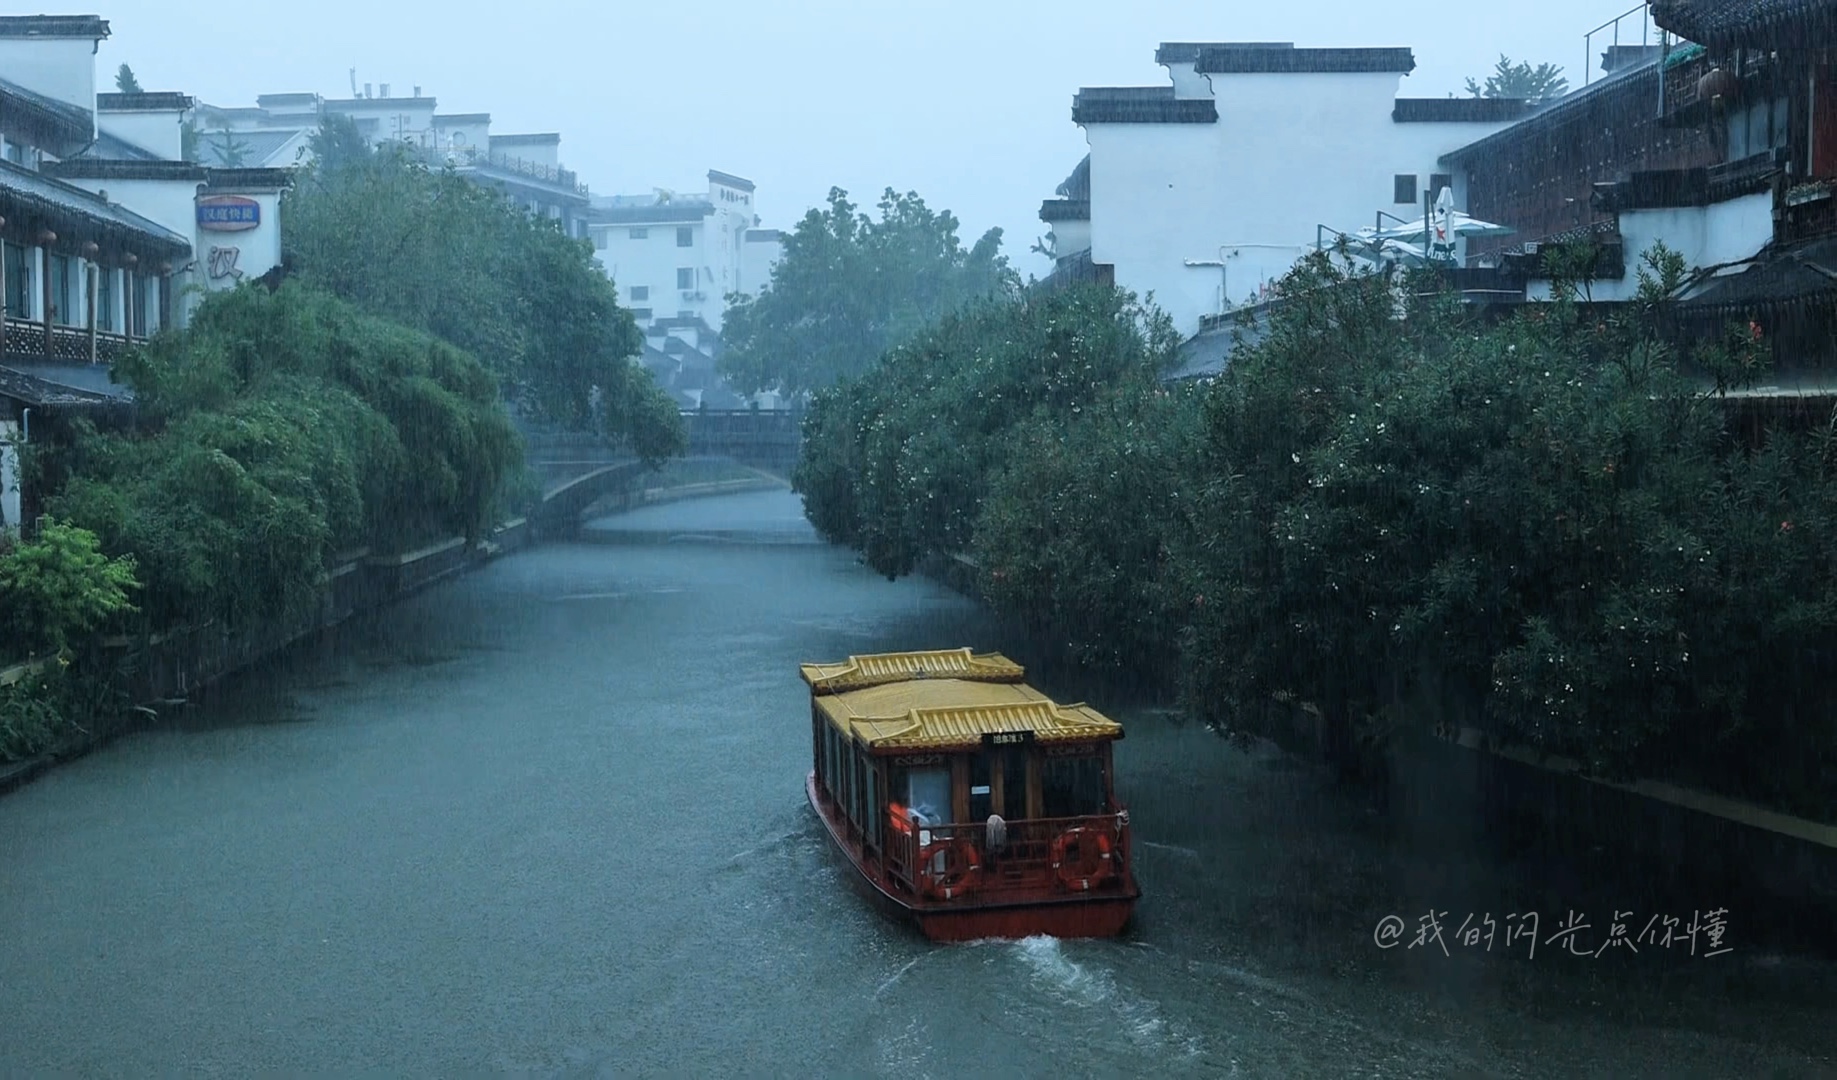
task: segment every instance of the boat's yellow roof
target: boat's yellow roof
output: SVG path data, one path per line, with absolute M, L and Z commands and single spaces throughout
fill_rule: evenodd
M 811 679 L 817 707 L 839 731 L 873 750 L 928 750 L 978 747 L 986 734 L 1029 732 L 1040 743 L 1085 742 L 1121 738 L 1123 727 L 1085 704 L 1059 705 L 1037 690 L 1014 679 L 997 682 L 909 674 L 901 681 L 887 681 L 857 689 L 823 693 Z M 839 669 L 846 665 L 806 665 L 803 671 Z M 1017 673 L 1018 667 L 996 656 Z M 850 658 L 854 661 L 882 658 Z M 900 656 L 940 654 L 894 654 Z
M 1018 683 L 1024 678 L 1024 668 L 998 653 L 974 654 L 967 648 L 947 650 L 856 655 L 841 663 L 801 665 L 801 674 L 815 694 L 826 694 L 921 678 L 952 678 L 979 682 Z

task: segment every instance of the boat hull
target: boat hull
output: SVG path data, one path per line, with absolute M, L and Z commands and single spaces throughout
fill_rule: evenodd
M 1139 893 L 1130 880 L 1120 892 L 1099 896 L 1072 896 L 976 903 L 916 903 L 891 888 L 889 883 L 864 861 L 857 847 L 847 839 L 846 830 L 821 801 L 814 772 L 807 779 L 807 797 L 834 844 L 852 866 L 854 886 L 889 916 L 913 923 L 928 939 L 939 942 L 962 942 L 990 939 L 1017 939 L 1041 935 L 1059 938 L 1100 938 L 1117 936 L 1128 926 Z

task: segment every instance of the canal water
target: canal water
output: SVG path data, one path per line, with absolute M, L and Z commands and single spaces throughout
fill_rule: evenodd
M 582 542 L 521 553 L 427 593 L 223 688 L 209 701 L 0 799 L 0 1071 L 126 1076 L 379 1069 L 407 1076 L 512 1071 L 554 1075 L 1637 1077 L 1837 1075 L 1837 981 L 1826 961 L 1766 947 L 1734 897 L 1704 897 L 1702 908 L 1728 907 L 1724 955 L 1644 943 L 1589 956 L 1619 902 L 1610 866 L 1594 879 L 1552 883 L 1498 856 L 1459 822 L 1409 835 L 1313 770 L 1270 750 L 1242 751 L 1121 689 L 1044 685 L 1114 710 L 1130 729 L 1117 754 L 1146 894 L 1133 932 L 1117 941 L 932 945 L 859 901 L 803 799 L 810 752 L 800 661 L 917 647 L 1032 648 L 971 603 L 921 578 L 889 582 L 812 537 L 791 494 L 768 492 L 659 507 L 600 523 Z M 1505 938 L 1527 895 L 1562 904 L 1567 887 L 1595 931 L 1585 951 L 1548 943 L 1567 912 L 1545 908 L 1535 951 Z M 1408 948 L 1423 913 L 1448 911 L 1442 948 Z M 1456 940 L 1465 916 L 1495 919 L 1492 951 Z M 1385 950 L 1373 935 L 1388 914 L 1408 922 L 1404 940 Z

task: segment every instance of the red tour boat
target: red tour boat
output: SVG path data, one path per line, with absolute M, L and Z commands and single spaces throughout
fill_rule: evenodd
M 1047 935 L 1069 938 L 1113 936 L 1125 928 L 1140 892 L 1131 871 L 1129 818 L 1113 791 L 1112 744 L 1124 736 L 1121 725 L 1083 704 L 1059 705 L 1024 682 L 1024 669 L 1000 654 L 974 655 L 969 649 L 856 656 L 843 663 L 802 665 L 802 676 L 811 689 L 814 765 L 806 783 L 810 802 L 870 896 L 898 915 L 912 918 L 932 940 L 955 941 Z

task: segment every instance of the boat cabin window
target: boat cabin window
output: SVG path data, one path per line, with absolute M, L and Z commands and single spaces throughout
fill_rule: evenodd
M 1061 818 L 1099 815 L 1105 812 L 1105 793 L 1102 758 L 1094 754 L 1087 756 L 1046 758 L 1042 764 L 1041 778 L 1044 816 L 1048 818 Z
M 951 821 L 951 771 L 946 767 L 912 769 L 908 774 L 908 786 L 906 806 L 911 814 L 929 824 L 943 824 Z
M 867 759 L 864 763 L 865 793 L 865 803 L 864 824 L 869 844 L 877 848 L 883 846 L 882 829 L 884 815 L 878 811 L 879 804 L 878 777 L 872 761 Z

